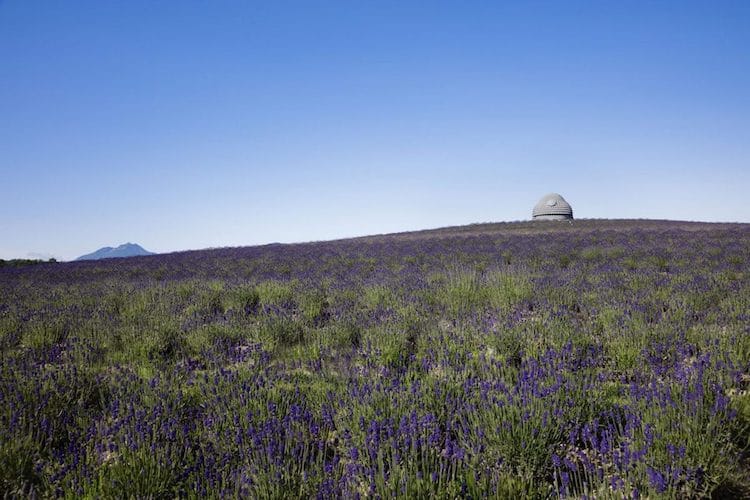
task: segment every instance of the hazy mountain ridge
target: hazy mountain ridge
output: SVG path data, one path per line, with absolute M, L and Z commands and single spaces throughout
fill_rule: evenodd
M 111 258 L 115 258 L 139 256 L 154 255 L 155 253 L 146 250 L 138 244 L 130 243 L 126 243 L 115 247 L 103 247 L 94 252 L 80 256 L 75 261 L 90 260 L 95 260 Z

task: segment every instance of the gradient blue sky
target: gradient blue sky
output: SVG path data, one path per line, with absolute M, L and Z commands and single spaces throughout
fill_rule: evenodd
M 750 1 L 726 2 L 389 2 L 100 1 L 0 0 L 0 258 L 46 256 L 69 259 L 103 246 L 132 241 L 158 252 L 210 247 L 315 240 L 480 222 L 528 219 L 536 199 L 553 190 L 564 195 L 581 218 L 655 218 L 750 222 Z

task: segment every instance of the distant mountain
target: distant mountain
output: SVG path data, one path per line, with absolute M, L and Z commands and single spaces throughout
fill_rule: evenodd
M 127 257 L 151 255 L 155 254 L 146 250 L 137 244 L 131 243 L 125 243 L 115 248 L 111 247 L 104 247 L 92 253 L 81 256 L 76 259 L 76 261 L 87 260 L 96 260 L 110 258 Z

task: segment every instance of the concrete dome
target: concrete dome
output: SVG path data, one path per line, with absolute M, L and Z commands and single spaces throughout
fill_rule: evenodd
M 568 220 L 573 219 L 573 213 L 572 208 L 560 194 L 553 193 L 546 195 L 534 206 L 532 214 L 534 220 Z

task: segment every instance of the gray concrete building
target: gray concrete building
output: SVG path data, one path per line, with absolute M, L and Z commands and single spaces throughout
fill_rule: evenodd
M 546 195 L 534 206 L 532 214 L 534 220 L 573 220 L 573 215 L 572 206 L 560 195 L 556 193 L 551 193 Z

